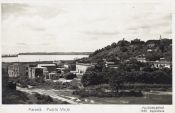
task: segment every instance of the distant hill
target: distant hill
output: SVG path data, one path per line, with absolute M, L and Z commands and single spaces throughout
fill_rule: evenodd
M 136 57 L 141 56 L 141 57 L 145 57 L 147 60 L 152 61 L 158 60 L 163 57 L 165 60 L 172 61 L 172 39 L 151 40 L 145 41 L 147 42 L 142 41 L 139 39 L 135 39 L 131 41 L 128 41 L 123 39 L 123 40 L 118 41 L 117 43 L 115 42 L 110 45 L 107 46 L 103 48 L 99 49 L 95 51 L 91 54 L 90 53 L 89 58 L 85 59 L 84 60 L 88 62 L 97 62 L 98 60 L 107 59 L 108 61 L 112 61 L 117 62 L 115 61 L 120 61 Z
M 4 54 L 6 55 L 1 55 L 2 59 L 4 57 L 17 57 L 19 55 L 17 54 L 10 54 L 8 55 Z

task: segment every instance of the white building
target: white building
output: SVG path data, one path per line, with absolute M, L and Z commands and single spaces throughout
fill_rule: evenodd
M 141 57 L 139 58 L 140 57 L 136 58 L 137 61 L 144 62 L 144 63 L 147 62 L 145 57 Z
M 154 61 L 150 63 L 154 64 L 152 66 L 152 67 L 157 68 L 172 68 L 172 66 L 171 62 L 167 61 Z
M 76 63 L 76 72 L 80 74 L 84 74 L 89 67 L 93 67 L 94 65 L 90 63 Z
M 16 64 L 9 65 L 8 68 L 8 73 L 9 77 L 18 77 L 20 75 L 19 72 L 19 65 L 15 63 Z

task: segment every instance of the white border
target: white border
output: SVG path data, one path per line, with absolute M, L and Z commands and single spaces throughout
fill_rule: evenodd
M 164 106 L 165 113 L 171 113 L 175 112 L 175 107 L 174 103 L 175 101 L 174 94 L 174 90 L 175 86 L 174 85 L 175 81 L 174 72 L 174 65 L 175 61 L 173 58 L 173 104 L 171 105 L 130 105 L 118 105 L 120 104 L 114 105 L 58 105 L 60 104 L 56 105 L 1 105 L 3 104 L 1 102 L 0 108 L 0 112 L 3 113 L 28 113 L 32 112 L 28 109 L 31 108 L 41 108 L 42 110 L 43 111 L 34 112 L 36 113 L 40 112 L 45 113 L 45 112 L 48 113 L 50 112 L 46 110 L 48 106 L 48 108 L 62 108 L 62 107 L 66 108 L 70 108 L 70 109 L 69 113 L 92 113 L 96 112 L 103 113 L 140 113 L 142 109 L 142 107 L 160 107 Z M 51 2 L 63 2 L 67 3 L 76 2 L 95 2 L 92 0 L 51 0 L 2 0 L 1 3 L 29 3 L 33 2 L 37 3 L 46 2 L 44 3 Z M 172 13 L 173 14 L 172 19 L 172 29 L 173 35 L 172 33 L 173 41 L 173 48 L 174 48 L 175 41 L 174 43 L 175 29 L 175 5 L 173 1 L 169 0 L 128 0 L 120 0 L 120 2 L 161 2 L 171 2 L 172 4 Z M 97 0 L 100 2 L 119 2 L 119 0 Z M 0 101 L 2 102 L 2 87 L 0 87 L 1 92 L 0 95 Z M 175 50 L 173 49 L 173 57 L 175 54 Z M 0 74 L 2 69 L 0 64 Z M 0 76 L 0 83 L 2 83 L 2 80 Z M 1 26 L 0 28 L 0 35 L 1 33 Z M 0 54 L 1 52 L 1 46 L 0 48 Z M 64 112 L 58 111 L 59 112 L 63 113 Z M 1 38 L 0 41 L 1 43 Z M 52 111 L 55 112 L 57 111 Z M 1 12 L 0 14 L 1 16 Z M 1 59 L 0 61 L 1 63 Z M 68 113 L 67 111 L 66 113 Z M 147 113 L 149 113 L 148 111 Z

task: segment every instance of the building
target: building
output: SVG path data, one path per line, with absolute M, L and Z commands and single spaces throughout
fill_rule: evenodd
M 152 49 L 147 49 L 147 52 L 152 52 Z
M 107 62 L 106 60 L 105 65 L 107 67 L 108 67 L 115 64 L 114 62 Z
M 119 68 L 119 65 L 114 64 L 112 65 L 108 65 L 109 69 L 110 68 L 116 69 Z
M 144 57 L 137 57 L 136 60 L 140 62 L 146 63 L 146 58 Z
M 55 73 L 50 73 L 46 75 L 45 80 L 58 80 L 59 78 L 59 76 Z
M 10 65 L 9 64 L 8 71 L 9 77 L 25 76 L 28 76 L 29 68 L 30 67 L 34 67 L 37 65 L 33 65 L 26 63 L 14 63 Z
M 89 67 L 93 67 L 94 65 L 95 64 L 87 63 L 76 63 L 76 72 L 80 74 L 84 74 Z
M 64 68 L 70 69 L 68 68 L 70 67 L 69 64 L 64 64 Z
M 40 77 L 44 77 L 45 78 L 48 74 L 47 68 L 45 67 L 29 67 L 28 77 L 31 79 L 39 78 Z
M 37 67 L 46 67 L 49 73 L 54 72 L 56 72 L 56 64 L 38 64 Z
M 55 80 L 55 79 L 59 79 L 58 72 L 60 71 L 56 68 L 56 64 L 38 64 L 38 66 L 37 66 L 38 68 L 43 68 L 44 70 L 43 70 L 43 74 L 45 78 L 45 80 Z M 44 69 L 45 68 L 45 69 Z
M 15 63 L 8 66 L 8 73 L 9 77 L 16 77 L 21 76 L 28 75 L 28 67 L 27 69 L 28 65 L 21 63 Z
M 119 67 L 115 62 L 110 62 L 105 59 L 103 59 L 104 63 L 105 63 L 105 67 L 111 68 L 115 68 L 115 69 Z M 119 61 L 119 58 L 118 59 Z
M 152 68 L 160 68 L 158 69 L 165 68 L 172 68 L 172 63 L 169 61 L 149 61 L 151 62 L 148 62 L 152 64 Z
M 8 66 L 8 73 L 9 77 L 18 77 L 20 75 L 19 72 L 19 64 L 18 63 L 14 63 L 14 64 Z

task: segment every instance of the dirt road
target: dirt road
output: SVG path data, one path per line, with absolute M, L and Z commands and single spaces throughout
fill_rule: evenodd
M 80 101 L 82 101 L 77 98 L 70 97 L 66 97 L 59 95 L 54 92 L 55 91 L 51 89 L 51 90 L 36 89 L 31 89 L 25 88 L 17 87 L 17 90 L 31 94 L 34 94 L 35 92 L 43 95 L 48 95 L 53 98 L 63 101 L 67 102 L 71 104 L 81 104 Z

